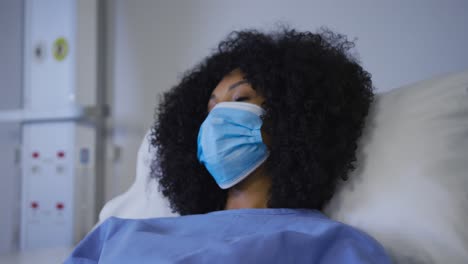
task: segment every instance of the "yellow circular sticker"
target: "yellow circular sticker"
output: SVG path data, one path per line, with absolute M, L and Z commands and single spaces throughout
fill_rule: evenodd
M 53 51 L 54 57 L 57 61 L 61 61 L 65 59 L 68 53 L 68 43 L 66 39 L 62 37 L 63 38 L 58 38 L 54 43 L 53 47 Z

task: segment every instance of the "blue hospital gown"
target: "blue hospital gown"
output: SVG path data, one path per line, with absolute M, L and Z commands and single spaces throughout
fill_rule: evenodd
M 194 215 L 171 218 L 157 218 L 138 220 L 111 218 L 107 220 L 81 241 L 64 263 L 78 263 L 82 264 L 99 263 L 219 263 L 225 264 L 236 263 L 308 263 L 335 264 L 374 263 L 385 264 L 391 262 L 380 244 L 368 235 L 352 227 L 329 219 L 318 211 L 303 209 L 240 209 L 236 210 L 227 210 L 198 215 Z

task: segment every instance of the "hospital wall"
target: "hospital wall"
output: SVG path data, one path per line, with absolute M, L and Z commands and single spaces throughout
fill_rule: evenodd
M 288 24 L 300 30 L 314 30 L 322 26 L 347 34 L 350 39 L 356 38 L 357 50 L 363 65 L 372 75 L 377 92 L 384 92 L 402 85 L 444 73 L 468 68 L 468 32 L 465 28 L 468 24 L 468 1 L 464 0 L 399 0 L 389 1 L 357 0 L 316 0 L 239 0 L 235 1 L 219 0 L 105 0 L 107 4 L 107 85 L 111 115 L 109 126 L 110 140 L 117 148 L 109 147 L 105 192 L 105 199 L 108 200 L 127 189 L 135 178 L 136 153 L 143 136 L 153 123 L 154 109 L 161 93 L 177 83 L 183 73 L 210 53 L 218 42 L 229 32 L 236 29 L 253 28 L 273 29 L 277 23 Z M 12 109 L 21 106 L 21 73 L 22 43 L 21 38 L 23 23 L 22 1 L 12 0 L 1 0 L 0 8 L 0 109 Z M 0 124 L 0 178 L 0 253 L 10 251 L 14 245 L 18 230 L 19 170 L 15 163 L 15 148 L 20 144 L 18 124 L 8 125 Z
M 20 142 L 20 129 L 19 124 L 11 123 L 0 123 L 0 254 L 13 250 L 17 241 L 19 226 L 20 175 L 17 149 Z M 22 27 L 23 1 L 13 0 L 2 0 L 0 3 L 0 110 L 18 109 L 21 105 L 22 65 Z
M 460 0 L 437 1 L 431 0 L 404 0 L 384 1 L 362 0 L 322 0 L 318 1 L 302 0 L 289 1 L 271 0 L 239 0 L 235 1 L 197 0 L 190 1 L 116 0 L 109 3 L 109 24 L 114 26 L 110 28 L 109 47 L 109 57 L 110 73 L 108 82 L 111 89 L 113 139 L 121 151 L 119 157 L 108 172 L 106 194 L 107 199 L 125 190 L 134 179 L 137 148 L 146 130 L 152 125 L 154 112 L 160 94 L 175 84 L 184 72 L 210 53 L 217 43 L 232 30 L 246 28 L 274 28 L 277 23 L 286 23 L 300 30 L 315 30 L 322 26 L 344 33 L 351 39 L 357 39 L 356 47 L 363 65 L 372 75 L 377 92 L 383 92 L 413 82 L 444 73 L 468 68 L 468 32 L 465 28 L 468 24 L 468 1 Z

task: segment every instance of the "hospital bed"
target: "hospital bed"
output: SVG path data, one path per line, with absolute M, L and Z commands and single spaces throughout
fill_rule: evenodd
M 402 87 L 376 96 L 369 115 L 364 133 L 360 141 L 356 168 L 350 176 L 350 180 L 339 185 L 336 194 L 325 209 L 325 213 L 332 218 L 363 230 L 370 234 L 382 244 L 397 263 L 468 263 L 468 71 L 441 76 Z M 143 218 L 176 216 L 170 209 L 167 201 L 158 190 L 157 182 L 150 178 L 150 167 L 155 151 L 149 144 L 149 133 L 144 138 L 138 153 L 138 161 L 135 181 L 128 191 L 107 203 L 100 213 L 100 222 L 111 216 L 126 218 Z
M 468 70 L 460 73 L 441 76 L 409 85 L 377 95 L 370 112 L 364 133 L 360 141 L 356 169 L 351 173 L 349 181 L 341 183 L 334 197 L 325 209 L 325 213 L 330 217 L 358 228 L 370 234 L 382 244 L 397 263 L 468 263 Z M 149 132 L 144 138 L 138 152 L 138 156 L 135 182 L 127 191 L 108 202 L 100 212 L 100 223 L 111 216 L 136 219 L 169 216 L 177 217 L 170 209 L 167 201 L 158 190 L 157 182 L 150 178 L 150 167 L 155 151 L 149 143 Z M 72 250 L 64 248 L 18 254 L 0 257 L 0 263 L 58 263 L 57 259 L 63 259 Z

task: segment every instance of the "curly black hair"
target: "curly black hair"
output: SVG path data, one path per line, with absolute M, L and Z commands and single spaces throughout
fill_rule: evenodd
M 268 204 L 269 208 L 305 208 L 321 210 L 326 202 L 330 200 L 340 179 L 346 180 L 356 158 L 357 141 L 361 134 L 373 95 L 371 75 L 360 66 L 358 60 L 350 53 L 355 44 L 344 36 L 323 28 L 316 33 L 302 32 L 286 28 L 267 33 L 255 30 L 233 31 L 218 46 L 214 52 L 191 70 L 185 73 L 180 82 L 162 96 L 155 117 L 156 121 L 152 129 L 151 142 L 158 150 L 151 167 L 151 176 L 159 181 L 161 192 L 169 199 L 172 210 L 182 215 L 204 213 L 223 209 L 227 199 L 227 190 L 220 189 L 204 166 L 197 160 L 197 137 L 200 126 L 208 114 L 207 105 L 212 91 L 224 76 L 237 69 L 241 71 L 246 79 L 257 92 L 265 98 L 262 130 L 272 139 L 269 145 L 270 155 L 265 164 L 265 168 L 272 182 Z

